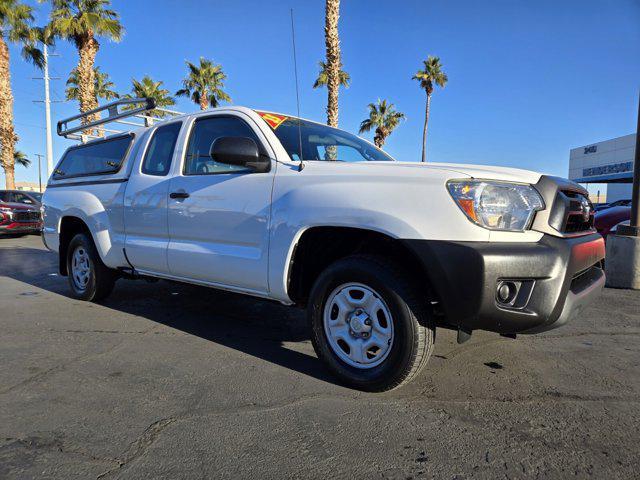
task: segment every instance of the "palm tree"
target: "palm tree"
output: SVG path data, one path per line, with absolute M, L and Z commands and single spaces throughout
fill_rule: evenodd
M 334 127 L 338 127 L 338 96 L 340 84 L 340 74 L 342 65 L 338 29 L 338 25 L 340 0 L 326 0 L 325 9 L 325 34 L 326 56 L 326 71 L 328 95 L 327 108 L 327 125 Z
M 381 149 L 387 138 L 405 117 L 404 113 L 395 111 L 395 106 L 391 103 L 387 103 L 387 101 L 378 99 L 377 104 L 371 103 L 368 105 L 369 111 L 369 117 L 361 122 L 360 126 L 359 133 L 367 132 L 375 128 L 374 144 Z
M 16 150 L 14 154 L 14 160 L 15 164 L 18 164 L 26 168 L 28 168 L 31 164 L 31 160 L 27 158 L 26 154 L 22 151 Z
M 161 88 L 163 83 L 162 81 L 154 81 L 150 76 L 146 75 L 139 81 L 132 78 L 132 87 L 131 94 L 125 95 L 125 98 L 154 98 L 157 107 L 165 107 L 175 105 L 175 99 L 169 95 L 169 90 Z M 166 115 L 163 111 L 153 110 L 147 113 L 157 117 L 163 117 Z
M 318 76 L 313 85 L 314 89 L 318 88 L 322 86 L 326 86 L 328 82 L 327 65 L 324 61 L 319 61 L 318 63 L 320 70 Z M 339 84 L 344 87 L 348 89 L 350 82 L 350 75 L 346 72 L 340 69 L 339 74 Z
M 183 88 L 177 91 L 175 95 L 190 97 L 194 103 L 199 104 L 201 110 L 205 110 L 210 106 L 215 108 L 223 101 L 231 102 L 231 99 L 228 94 L 223 91 L 224 86 L 224 82 L 227 78 L 222 69 L 222 66 L 215 64 L 210 60 L 200 57 L 200 65 L 198 66 L 188 61 L 186 62 L 188 69 L 188 75 L 183 81 Z
M 100 71 L 100 67 L 94 67 L 94 92 L 97 99 L 103 99 L 108 100 L 120 97 L 114 89 L 115 85 L 110 80 L 108 74 Z M 71 72 L 69 77 L 66 83 L 67 87 L 65 91 L 66 99 L 79 101 L 80 99 L 79 78 L 77 68 L 74 68 Z
M 0 0 L 0 163 L 5 173 L 6 189 L 15 189 L 15 177 L 14 173 L 15 163 L 15 147 L 18 137 L 15 131 L 13 112 L 13 95 L 11 86 L 10 63 L 10 54 L 7 42 L 18 44 L 22 47 L 22 57 L 40 67 L 43 65 L 43 59 L 42 52 L 35 47 L 36 43 L 40 38 L 40 31 L 32 27 L 33 20 L 32 7 L 23 4 L 18 0 Z
M 427 59 L 423 61 L 424 66 L 424 70 L 418 70 L 412 78 L 420 83 L 420 87 L 426 91 L 427 98 L 426 103 L 425 119 L 423 133 L 422 163 L 426 161 L 426 153 L 427 131 L 430 109 L 431 96 L 434 90 L 434 85 L 444 88 L 448 80 L 447 75 L 443 72 L 439 57 L 429 55 Z
M 86 112 L 98 106 L 95 90 L 96 85 L 94 63 L 100 45 L 95 36 L 103 37 L 118 42 L 124 32 L 117 13 L 109 8 L 111 0 L 52 0 L 53 9 L 50 16 L 51 20 L 49 26 L 52 34 L 73 42 L 78 50 L 79 60 L 76 67 L 78 80 L 78 98 L 81 112 Z M 94 115 L 86 119 L 85 123 L 95 120 L 99 117 Z

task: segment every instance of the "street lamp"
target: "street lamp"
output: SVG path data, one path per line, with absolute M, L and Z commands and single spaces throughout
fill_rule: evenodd
M 41 169 L 41 160 L 43 156 L 44 155 L 39 154 L 35 154 L 38 158 L 38 172 L 39 188 L 39 192 L 42 193 L 42 188 Z

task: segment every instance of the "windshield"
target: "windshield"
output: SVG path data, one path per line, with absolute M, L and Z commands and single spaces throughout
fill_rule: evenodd
M 42 200 L 42 194 L 40 193 L 34 192 L 30 192 L 29 195 L 34 198 L 39 202 L 43 201 Z
M 304 161 L 323 160 L 333 160 L 345 162 L 384 161 L 393 161 L 393 158 L 381 150 L 357 136 L 341 130 L 317 123 L 279 115 L 258 112 L 271 127 L 292 160 L 299 161 L 301 151 Z M 269 121 L 274 117 L 281 121 Z

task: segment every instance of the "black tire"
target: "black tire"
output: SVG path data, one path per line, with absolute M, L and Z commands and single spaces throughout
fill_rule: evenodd
M 412 380 L 426 364 L 431 354 L 435 338 L 435 329 L 429 309 L 426 295 L 419 292 L 409 276 L 394 263 L 380 257 L 367 255 L 355 255 L 337 261 L 328 267 L 319 277 L 311 290 L 308 307 L 308 318 L 312 342 L 317 355 L 340 381 L 348 386 L 361 390 L 377 392 L 395 389 Z M 358 283 L 374 290 L 385 303 L 391 315 L 393 324 L 393 341 L 385 359 L 379 364 L 370 368 L 357 368 L 343 361 L 332 348 L 326 334 L 323 319 L 325 305 L 332 293 L 343 284 Z
M 115 272 L 104 264 L 100 258 L 93 241 L 86 233 L 79 233 L 74 236 L 70 242 L 67 251 L 67 267 L 68 279 L 72 294 L 75 298 L 86 301 L 97 302 L 107 297 L 113 289 L 117 276 Z M 89 268 L 88 279 L 84 288 L 78 283 L 74 277 L 72 261 L 75 253 L 79 249 L 86 253 Z

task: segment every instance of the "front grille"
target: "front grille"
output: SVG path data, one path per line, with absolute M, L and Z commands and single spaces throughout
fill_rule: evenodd
M 21 211 L 14 214 L 14 220 L 17 222 L 36 222 L 40 220 L 40 213 L 36 211 Z
M 550 225 L 559 232 L 568 234 L 592 231 L 594 227 L 594 215 L 593 206 L 589 199 L 584 195 L 575 191 L 559 190 L 556 195 L 549 221 Z
M 588 192 L 578 184 L 562 178 L 543 175 L 535 186 L 542 197 L 546 206 L 544 210 L 537 212 L 531 229 L 555 236 L 567 237 L 588 235 L 595 232 L 594 226 L 594 216 L 592 204 L 588 199 Z

